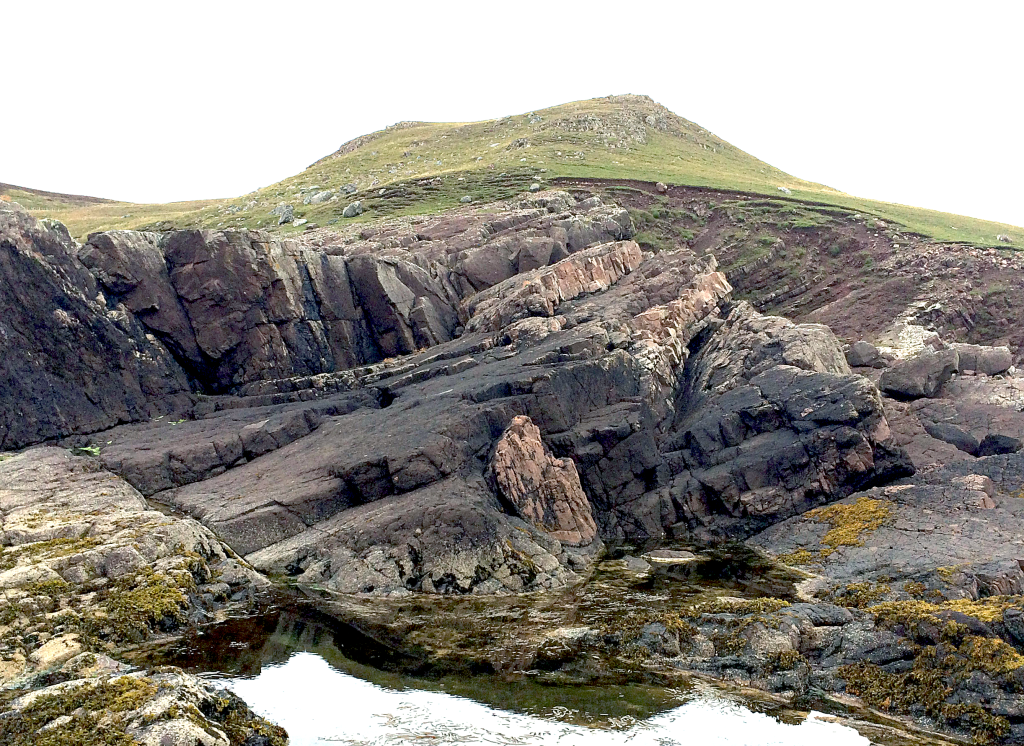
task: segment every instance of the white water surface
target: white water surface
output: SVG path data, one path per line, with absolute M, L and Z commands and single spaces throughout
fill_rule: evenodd
M 437 691 L 388 689 L 339 671 L 313 652 L 296 652 L 283 664 L 264 666 L 259 676 L 219 680 L 243 698 L 254 711 L 280 724 L 289 732 L 292 746 L 325 746 L 332 743 L 354 746 L 397 746 L 407 744 L 491 744 L 499 746 L 532 746 L 542 744 L 565 746 L 818 746 L 869 746 L 869 740 L 848 727 L 818 719 L 815 712 L 798 725 L 788 724 L 712 695 L 699 695 L 679 706 L 641 721 L 630 717 L 611 719 L 611 728 L 598 729 L 559 721 L 560 716 L 571 714 L 555 706 L 549 719 L 499 710 L 469 699 Z

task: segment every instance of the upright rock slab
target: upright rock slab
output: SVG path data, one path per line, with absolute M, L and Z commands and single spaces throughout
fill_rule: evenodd
M 553 458 L 547 451 L 540 437 L 540 431 L 527 416 L 516 416 L 497 443 L 490 467 L 490 472 L 499 493 L 524 518 L 562 542 L 574 546 L 583 546 L 591 543 L 598 534 L 588 499 L 584 493 L 574 463 L 569 459 Z

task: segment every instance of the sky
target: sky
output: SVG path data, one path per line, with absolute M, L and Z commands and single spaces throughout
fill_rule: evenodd
M 6 106 L 0 120 L 0 183 L 141 202 L 234 197 L 293 175 L 350 139 L 401 120 L 472 121 L 517 114 L 575 100 L 621 93 L 642 93 L 782 171 L 864 197 L 921 206 L 1024 226 L 1024 63 L 1017 48 L 1024 23 L 1024 2 L 707 2 L 437 2 L 190 2 L 24 2 L 0 1 L 0 28 L 4 42 Z

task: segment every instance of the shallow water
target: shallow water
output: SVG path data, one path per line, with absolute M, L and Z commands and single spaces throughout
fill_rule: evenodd
M 865 746 L 870 741 L 848 727 L 810 715 L 738 700 L 699 682 L 684 690 L 644 684 L 594 685 L 551 685 L 526 676 L 507 678 L 490 675 L 442 674 L 416 675 L 416 660 L 346 625 L 308 608 L 289 608 L 258 619 L 238 620 L 214 627 L 160 654 L 159 662 L 176 664 L 210 678 L 234 690 L 251 708 L 288 729 L 293 746 L 427 744 L 490 744 L 528 746 L 535 744 L 671 746 L 675 744 L 784 745 Z

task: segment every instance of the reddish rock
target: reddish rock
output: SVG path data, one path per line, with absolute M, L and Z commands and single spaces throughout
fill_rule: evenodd
M 491 464 L 491 473 L 501 496 L 513 506 L 521 516 L 563 543 L 578 546 L 588 545 L 594 540 L 597 530 L 589 502 L 582 488 L 573 460 L 553 458 L 547 451 L 541 439 L 539 430 L 527 416 L 516 416 L 497 444 Z

